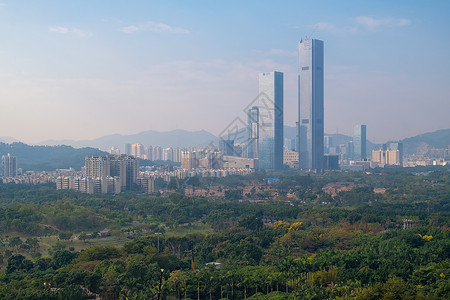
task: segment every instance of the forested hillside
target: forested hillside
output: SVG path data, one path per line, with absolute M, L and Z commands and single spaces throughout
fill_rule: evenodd
M 76 149 L 72 147 L 63 145 L 55 146 L 32 146 L 21 143 L 14 143 L 10 144 L 0 143 L 0 156 L 10 153 L 16 156 L 18 160 L 18 167 L 23 169 L 25 171 L 29 170 L 40 171 L 51 171 L 57 169 L 69 168 L 71 167 L 79 171 L 84 164 L 85 156 L 96 155 L 105 155 L 108 153 L 92 148 L 84 148 Z
M 156 299 L 159 292 L 163 299 L 409 299 L 447 299 L 450 295 L 450 200 L 450 172 L 443 171 L 426 174 L 415 174 L 402 170 L 375 170 L 371 173 L 357 172 L 333 172 L 322 175 L 314 174 L 295 175 L 268 173 L 257 173 L 247 177 L 233 176 L 222 178 L 193 178 L 166 185 L 162 182 L 156 183 L 162 193 L 154 196 L 127 193 L 116 196 L 102 196 L 78 194 L 66 191 L 55 191 L 53 186 L 32 186 L 0 185 L 0 239 L 0 258 L 3 268 L 0 278 L 0 299 L 86 299 L 97 295 L 104 299 Z M 268 184 L 267 177 L 279 177 L 279 182 Z M 202 191 L 207 191 L 207 196 L 197 196 Z

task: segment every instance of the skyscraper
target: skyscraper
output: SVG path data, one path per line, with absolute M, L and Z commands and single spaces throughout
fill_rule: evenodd
M 298 144 L 297 148 L 299 152 L 299 164 L 301 169 L 323 169 L 324 141 L 324 50 L 323 41 L 312 39 L 308 40 L 301 40 L 298 47 L 299 51 L 298 95 L 299 102 L 298 123 L 298 135 L 297 140 Z
M 259 73 L 259 134 L 258 144 L 259 169 L 282 169 L 283 165 L 283 110 L 283 72 L 273 72 Z
M 2 158 L 2 175 L 5 177 L 16 177 L 17 175 L 17 160 L 16 156 L 12 155 L 9 152 L 7 155 L 3 155 Z
M 234 156 L 236 155 L 234 147 L 234 140 L 226 139 L 228 140 L 222 139 L 220 139 L 219 142 L 219 151 L 223 154 L 221 155 Z
M 259 127 L 259 109 L 257 106 L 253 106 L 255 107 L 249 108 L 247 113 L 248 121 L 248 139 L 247 154 L 248 158 L 258 158 L 258 149 Z
M 355 125 L 354 127 L 353 142 L 353 159 L 356 161 L 362 161 L 366 159 L 367 159 L 366 150 L 366 125 Z

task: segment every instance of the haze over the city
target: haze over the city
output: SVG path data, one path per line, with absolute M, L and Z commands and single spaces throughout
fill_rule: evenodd
M 50 139 L 91 139 L 114 133 L 129 134 L 149 130 L 166 131 L 176 129 L 197 130 L 204 129 L 218 135 L 237 115 L 245 120 L 244 109 L 258 94 L 258 73 L 275 70 L 284 72 L 285 106 L 285 125 L 294 126 L 297 119 L 297 94 L 298 42 L 304 37 L 322 39 L 325 45 L 325 132 L 351 135 L 354 124 L 367 124 L 367 138 L 378 143 L 450 127 L 450 71 L 450 41 L 448 36 L 450 1 L 289 1 L 278 3 L 271 1 L 203 1 L 187 2 L 177 1 L 161 2 L 139 1 L 28 1 L 0 1 L 0 4 L 0 124 L 0 136 L 11 136 L 24 142 L 35 143 Z

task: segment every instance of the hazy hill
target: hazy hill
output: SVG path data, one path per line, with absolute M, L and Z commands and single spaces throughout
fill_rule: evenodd
M 431 148 L 448 148 L 450 145 L 450 129 L 444 129 L 422 134 L 412 137 L 403 139 L 402 141 L 404 145 L 404 150 L 405 154 L 421 153 L 425 153 Z
M 1 137 L 0 138 L 0 142 L 3 143 L 11 143 L 20 142 L 20 141 L 12 137 L 8 136 L 3 136 Z
M 151 145 L 165 147 L 178 147 L 201 146 L 205 146 L 212 142 L 217 140 L 217 137 L 205 130 L 197 131 L 176 130 L 165 132 L 151 131 L 145 131 L 137 134 L 127 135 L 114 134 L 101 137 L 96 139 L 75 141 L 71 140 L 50 140 L 39 143 L 41 145 L 69 145 L 77 148 L 84 147 L 95 147 L 105 151 L 109 149 L 113 146 L 118 147 L 122 152 L 124 149 L 124 145 L 128 143 L 139 143 L 147 146 Z
M 331 134 L 325 133 L 325 135 L 333 137 L 332 138 L 332 146 L 339 146 L 339 145 L 347 143 L 348 141 L 352 141 L 353 137 L 342 134 Z M 284 132 L 285 138 L 294 139 L 295 139 L 296 133 L 296 128 L 292 126 L 285 126 L 284 128 Z M 378 145 L 373 143 L 368 140 L 367 141 L 367 153 L 371 152 L 372 150 L 376 149 L 380 146 Z
M 78 141 L 70 140 L 50 140 L 39 143 L 39 145 L 48 145 L 52 146 L 59 145 L 68 145 L 76 148 L 89 147 L 97 148 L 105 151 L 109 149 L 113 146 L 117 147 L 123 152 L 125 143 L 140 143 L 146 146 L 152 145 L 164 147 L 175 147 L 206 146 L 212 142 L 216 142 L 218 138 L 211 133 L 204 130 L 198 131 L 175 130 L 166 132 L 160 132 L 151 130 L 136 134 L 128 135 L 113 134 L 90 140 L 82 140 Z M 427 133 L 404 139 L 403 139 L 405 154 L 418 153 L 425 153 L 431 148 L 447 148 L 450 144 L 450 129 L 444 129 L 433 132 Z M 332 137 L 332 143 L 334 147 L 352 140 L 351 136 L 340 134 L 325 134 Z M 285 138 L 295 139 L 296 131 L 295 127 L 285 126 L 284 133 Z M 369 153 L 374 149 L 379 149 L 380 145 L 367 141 L 367 152 Z M 13 137 L 4 137 L 4 139 L 15 141 Z M 0 137 L 0 142 L 2 141 L 2 137 Z M 247 129 L 240 129 L 244 131 Z
M 9 153 L 15 155 L 18 159 L 18 167 L 23 169 L 24 171 L 29 170 L 52 170 L 72 167 L 78 171 L 84 164 L 84 160 L 85 156 L 94 155 L 105 155 L 106 153 L 94 148 L 85 148 L 75 149 L 69 146 L 32 146 L 21 143 L 14 143 L 10 144 L 0 143 L 0 156 Z

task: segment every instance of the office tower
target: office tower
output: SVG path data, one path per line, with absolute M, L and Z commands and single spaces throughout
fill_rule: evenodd
M 247 157 L 250 158 L 258 158 L 258 149 L 259 127 L 259 109 L 257 106 L 253 106 L 255 107 L 249 108 L 247 113 L 248 121 L 248 136 Z
M 220 139 L 219 142 L 219 150 L 222 154 L 223 155 L 231 156 L 235 156 L 234 141 L 235 140 L 228 140 Z
M 367 159 L 366 150 L 366 125 L 355 125 L 354 127 L 353 142 L 353 160 L 358 161 L 362 161 Z
M 246 153 L 246 145 L 245 143 L 242 143 L 238 144 L 234 144 L 234 154 L 232 155 L 239 157 L 247 157 L 245 151 Z
M 354 148 L 353 143 L 353 141 L 347 141 L 345 145 L 345 154 L 344 159 L 348 160 L 352 160 L 354 156 L 353 153 Z
M 7 155 L 3 155 L 2 158 L 2 173 L 4 177 L 16 177 L 17 175 L 17 157 L 9 153 Z
M 127 155 L 131 155 L 131 144 L 125 144 L 125 154 Z
M 327 153 L 331 152 L 330 151 L 331 146 L 332 148 L 332 137 L 330 136 L 324 136 L 324 151 Z
M 299 160 L 300 168 L 305 169 L 323 169 L 323 161 L 324 149 L 323 145 L 324 139 L 324 60 L 323 49 L 324 51 L 323 41 L 312 39 L 308 40 L 300 40 L 299 46 L 298 101 L 299 99 L 298 126 L 297 131 L 299 135 L 297 139 L 298 143 L 297 148 L 299 151 Z
M 283 72 L 272 72 L 259 73 L 259 132 L 258 147 L 259 169 L 283 169 L 283 123 Z
M 324 169 L 330 170 L 334 170 L 339 169 L 339 156 L 337 155 L 324 155 Z

